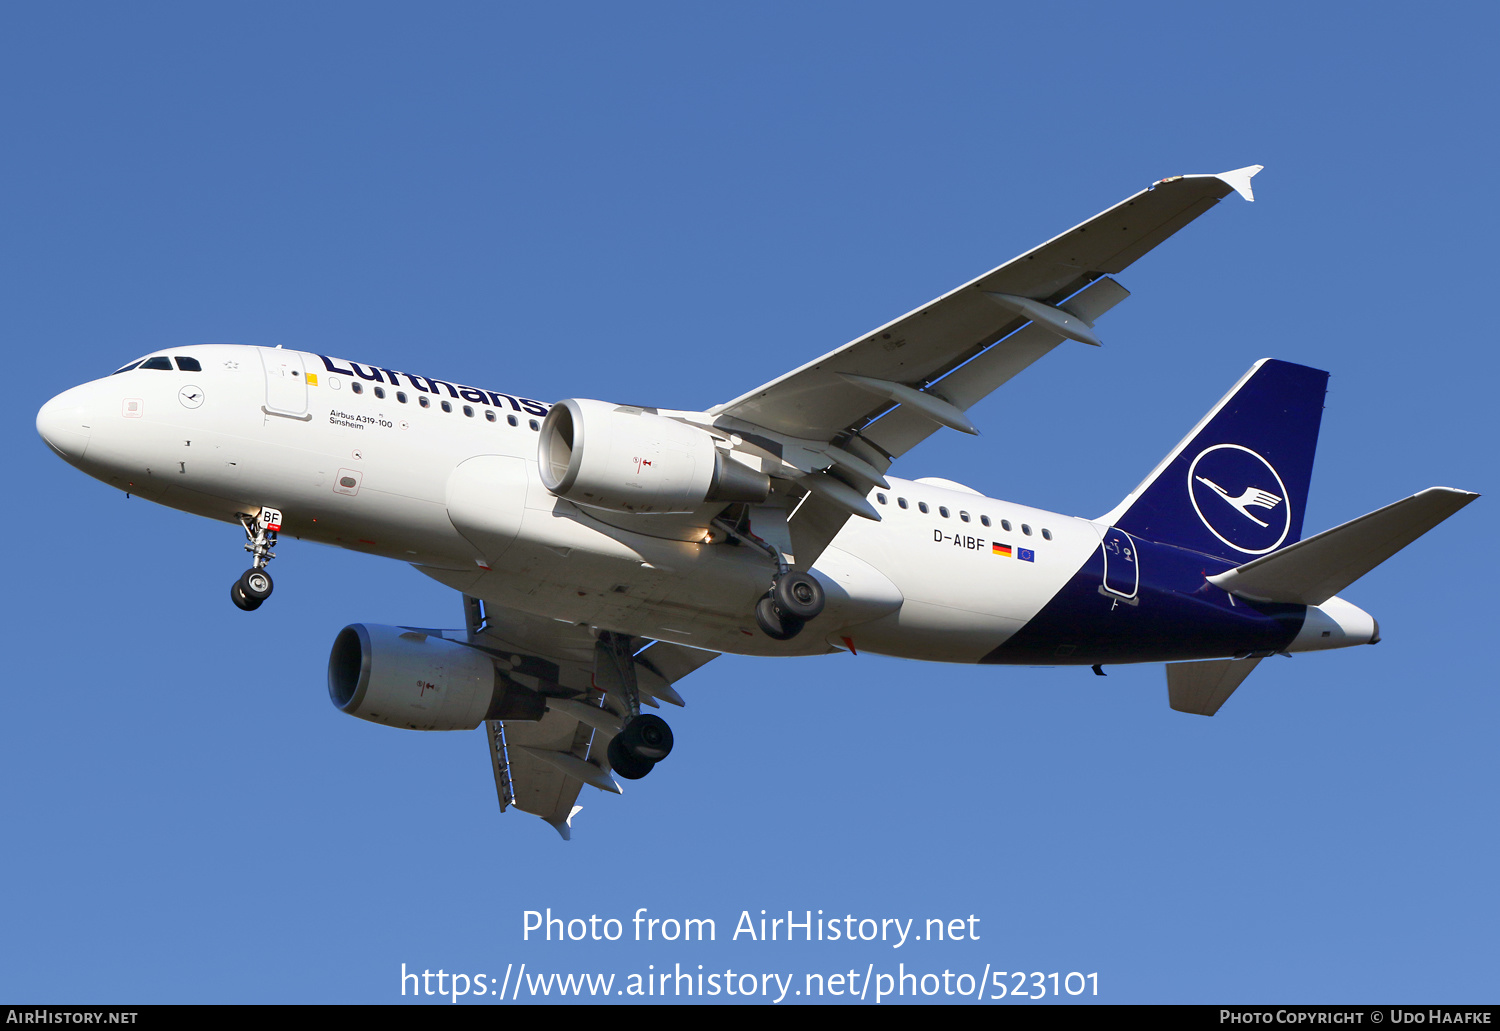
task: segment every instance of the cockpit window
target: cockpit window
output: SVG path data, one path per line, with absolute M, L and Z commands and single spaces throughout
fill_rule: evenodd
M 170 359 L 164 356 L 158 356 L 147 359 L 140 364 L 140 368 L 144 369 L 161 370 L 171 371 L 173 367 Z
M 113 375 L 117 375 L 123 373 L 133 370 L 139 366 L 143 360 L 137 360 L 117 370 Z
M 179 371 L 196 372 L 201 372 L 202 368 L 200 362 L 195 358 L 180 355 L 174 357 Z

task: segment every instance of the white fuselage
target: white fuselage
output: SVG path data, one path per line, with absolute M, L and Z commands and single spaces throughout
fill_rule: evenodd
M 495 604 L 545 617 L 723 652 L 788 655 L 855 649 L 926 660 L 976 663 L 1039 613 L 1100 546 L 1102 527 L 1093 522 L 987 498 L 957 485 L 899 480 L 869 496 L 882 521 L 851 519 L 812 568 L 827 589 L 828 607 L 806 634 L 783 643 L 757 633 L 751 613 L 774 572 L 766 555 L 752 548 L 634 532 L 547 492 L 538 473 L 538 430 L 547 406 L 522 398 L 401 374 L 373 379 L 313 354 L 243 345 L 194 345 L 160 355 L 191 355 L 202 371 L 139 368 L 83 384 L 53 398 L 37 417 L 44 439 L 70 463 L 119 489 L 183 510 L 232 522 L 265 506 L 282 510 L 283 534 L 404 561 L 453 588 Z

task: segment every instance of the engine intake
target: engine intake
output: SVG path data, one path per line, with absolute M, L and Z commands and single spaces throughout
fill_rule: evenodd
M 342 711 L 365 720 L 399 728 L 421 730 L 472 730 L 486 719 L 540 720 L 546 711 L 545 697 L 505 677 L 485 653 L 429 633 L 391 626 L 356 624 L 345 627 L 335 640 L 329 659 L 328 686 L 331 701 Z
M 713 436 L 698 428 L 638 408 L 585 399 L 567 399 L 552 406 L 541 428 L 538 457 L 543 482 L 551 493 L 580 505 L 621 512 L 663 514 L 688 513 L 708 502 L 764 502 L 771 491 L 769 477 L 725 455 L 716 447 Z

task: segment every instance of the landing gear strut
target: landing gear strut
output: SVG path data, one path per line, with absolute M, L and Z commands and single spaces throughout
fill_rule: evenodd
M 612 770 L 625 779 L 636 780 L 643 778 L 672 751 L 673 736 L 668 724 L 658 716 L 641 713 L 634 655 L 634 642 L 630 636 L 603 630 L 599 635 L 595 650 L 595 683 L 598 688 L 612 694 L 625 703 L 626 711 L 622 716 L 623 726 L 608 744 L 607 757 Z
M 716 527 L 746 544 L 764 551 L 775 563 L 777 570 L 768 592 L 755 604 L 755 622 L 767 636 L 779 641 L 789 640 L 799 634 L 807 622 L 817 617 L 824 609 L 826 598 L 822 584 L 808 573 L 792 571 L 781 549 L 743 528 L 733 526 L 721 519 L 714 522 Z
M 281 525 L 282 517 L 279 510 L 263 507 L 257 516 L 241 514 L 239 518 L 247 537 L 245 549 L 253 554 L 253 565 L 231 586 L 231 599 L 236 606 L 245 611 L 254 611 L 272 594 L 274 583 L 264 568 L 274 556 L 274 548 Z

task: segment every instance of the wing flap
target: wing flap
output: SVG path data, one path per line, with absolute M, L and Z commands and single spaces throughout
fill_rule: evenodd
M 512 680 L 546 695 L 547 708 L 539 721 L 487 721 L 485 725 L 500 810 L 511 806 L 539 817 L 569 840 L 572 817 L 578 812 L 577 797 L 585 783 L 605 792 L 620 793 L 603 752 L 620 719 L 609 710 L 599 708 L 605 692 L 596 689 L 593 664 L 596 640 L 592 629 L 485 604 L 481 599 L 464 596 L 468 642 L 487 651 Z M 642 700 L 654 697 L 681 706 L 683 701 L 671 684 L 716 658 L 717 653 L 656 641 L 635 655 Z
M 641 691 L 680 707 L 685 703 L 671 685 L 716 658 L 719 653 L 692 648 L 664 641 L 656 641 L 634 656 L 638 665 L 638 685 Z
M 1320 605 L 1477 498 L 1477 494 L 1445 487 L 1433 487 L 1228 571 L 1206 578 L 1221 589 L 1254 601 Z
M 540 817 L 555 826 L 560 820 L 565 824 L 571 813 L 583 783 L 583 779 L 570 775 L 557 763 L 549 762 L 536 752 L 561 753 L 583 764 L 588 751 L 592 730 L 575 719 L 549 710 L 540 722 L 505 721 L 503 727 L 513 804 L 517 809 Z

